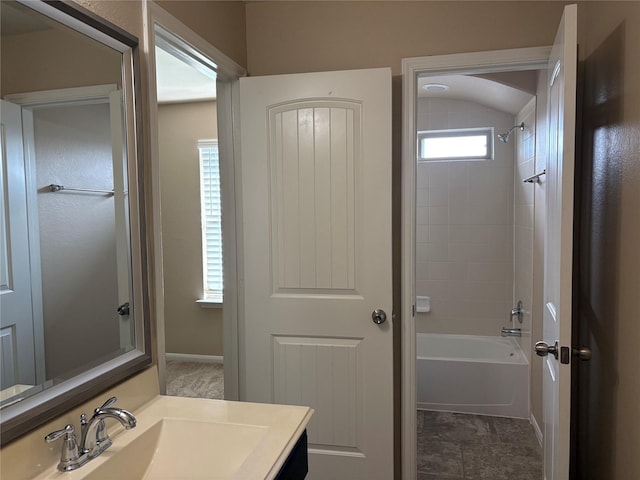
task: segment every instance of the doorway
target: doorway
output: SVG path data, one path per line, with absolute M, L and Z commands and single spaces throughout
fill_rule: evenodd
M 539 385 L 539 365 L 531 359 L 531 339 L 539 336 L 535 330 L 541 322 L 532 321 L 535 290 L 531 282 L 535 241 L 522 236 L 533 231 L 534 204 L 544 192 L 537 185 L 522 184 L 524 173 L 540 169 L 526 152 L 535 151 L 537 122 L 531 120 L 535 105 L 522 105 L 504 120 L 511 125 L 495 124 L 492 134 L 494 160 L 485 164 L 492 171 L 483 171 L 482 161 L 447 162 L 442 159 L 429 159 L 420 153 L 426 138 L 437 137 L 443 130 L 473 128 L 473 117 L 488 126 L 486 108 L 480 115 L 466 114 L 464 125 L 446 124 L 455 114 L 456 106 L 444 105 L 442 98 L 421 99 L 420 94 L 426 87 L 447 89 L 447 81 L 479 79 L 508 83 L 524 76 L 527 71 L 534 72 L 534 95 L 538 89 L 537 72 L 547 68 L 548 48 L 536 48 L 468 55 L 464 54 L 404 60 L 403 177 L 402 229 L 403 233 L 403 312 L 410 312 L 403 335 L 403 470 L 407 478 L 414 478 L 417 472 L 430 473 L 424 459 L 418 468 L 418 439 L 423 439 L 423 425 L 432 433 L 440 419 L 435 411 L 446 411 L 447 422 L 460 422 L 464 412 L 482 416 L 472 418 L 472 424 L 485 426 L 479 430 L 499 436 L 495 422 L 506 423 L 499 417 L 519 417 L 518 425 L 504 428 L 529 429 L 526 442 L 533 439 L 534 447 L 539 449 L 533 431 L 541 438 L 536 416 L 530 416 L 528 381 L 516 393 L 524 394 L 523 403 L 504 413 L 493 411 L 495 403 L 506 403 L 495 399 L 485 406 L 472 399 L 417 399 L 421 382 L 414 380 L 425 371 L 432 375 L 442 375 L 440 368 L 434 369 L 435 364 L 416 359 L 425 333 L 438 338 L 438 344 L 453 337 L 467 341 L 471 334 L 486 343 L 490 337 L 513 344 L 512 355 L 521 355 L 527 376 L 532 365 L 531 385 Z M 517 296 L 523 296 L 523 290 L 529 291 L 528 308 L 522 308 L 523 324 L 509 314 L 517 309 Z M 463 466 L 460 458 L 458 474 L 472 470 L 481 479 L 483 460 Z M 515 156 L 504 173 L 495 168 L 506 151 Z M 510 196 L 509 202 L 496 203 L 494 197 L 505 188 Z M 508 178 L 503 186 L 495 185 L 500 176 Z M 492 221 L 487 225 L 478 225 L 483 216 Z M 429 411 L 415 416 L 419 406 Z M 490 456 L 486 449 L 479 449 L 477 453 Z M 526 132 L 517 127 L 523 122 L 527 125 Z M 506 219 L 489 219 L 499 213 Z M 451 215 L 460 217 L 450 225 Z M 485 108 L 489 96 L 485 95 L 482 102 Z M 438 123 L 438 110 L 445 121 Z M 489 266 L 491 256 L 498 264 Z M 461 177 L 464 184 L 454 188 Z M 506 140 L 511 139 L 511 148 L 499 136 Z M 499 229 L 491 227 L 496 222 L 500 223 Z M 447 182 L 452 177 L 456 178 L 452 185 Z M 455 358 L 456 369 L 462 364 Z M 455 190 L 447 192 L 442 185 Z M 480 368 L 475 362 L 470 369 Z M 467 452 L 466 458 L 473 456 L 473 452 Z M 488 281 L 485 274 L 494 275 Z
M 151 106 L 152 116 L 152 154 L 156 167 L 153 180 L 160 206 L 154 213 L 157 228 L 156 245 L 162 245 L 156 270 L 158 274 L 158 342 L 161 391 L 171 395 L 233 399 L 237 398 L 237 350 L 234 346 L 235 317 L 234 296 L 235 268 L 233 247 L 222 250 L 222 245 L 234 245 L 235 213 L 231 103 L 233 84 L 244 70 L 155 4 L 149 4 L 146 13 L 149 19 L 149 70 L 153 77 L 151 81 L 156 100 Z M 227 341 L 231 348 L 222 348 Z

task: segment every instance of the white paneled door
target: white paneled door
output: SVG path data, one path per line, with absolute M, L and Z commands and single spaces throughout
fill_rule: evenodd
M 544 417 L 544 462 L 545 480 L 562 480 L 569 477 L 570 432 L 572 280 L 574 184 L 577 52 L 577 9 L 575 5 L 569 5 L 565 9 L 550 56 L 548 70 L 548 137 L 549 141 L 545 183 L 546 195 L 546 210 L 543 341 L 549 346 L 556 346 L 555 356 L 551 354 L 544 356 L 543 377 Z
M 34 320 L 32 298 L 32 282 L 30 262 L 40 260 L 30 258 L 29 243 L 29 227 L 27 221 L 27 181 L 23 141 L 22 114 L 21 107 L 1 99 L 0 107 L 0 200 L 0 391 L 15 386 L 31 386 L 42 380 L 39 374 L 44 373 L 42 362 L 37 361 L 34 343 L 43 348 L 34 337 Z
M 309 427 L 310 479 L 389 479 L 393 477 L 391 202 L 391 74 L 389 69 L 378 69 L 244 78 L 240 80 L 241 128 L 241 194 L 242 212 L 240 294 L 240 396 L 245 401 L 308 405 L 316 410 Z M 374 323 L 372 312 L 377 309 L 386 311 L 385 323 Z

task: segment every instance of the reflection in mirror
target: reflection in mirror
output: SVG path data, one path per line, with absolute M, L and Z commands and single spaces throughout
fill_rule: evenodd
M 143 356 L 148 364 L 149 356 L 144 354 L 149 338 L 142 332 L 144 307 L 139 300 L 144 289 L 139 267 L 145 254 L 132 256 L 132 239 L 139 248 L 140 225 L 135 224 L 139 202 L 132 118 L 131 47 L 135 39 L 121 32 L 127 42 L 113 38 L 113 25 L 97 30 L 83 28 L 78 19 L 96 24 L 96 17 L 63 4 L 57 7 L 34 2 L 1 1 L 1 136 L 2 167 L 0 171 L 0 406 L 3 418 L 3 445 L 7 416 L 28 414 L 29 405 L 40 408 L 60 395 L 70 398 L 69 389 L 98 380 L 97 375 L 113 367 L 127 370 Z M 47 16 L 68 20 L 69 27 Z M 73 17 L 62 15 L 58 8 L 66 9 Z M 135 286 L 134 277 L 139 278 L 141 286 Z

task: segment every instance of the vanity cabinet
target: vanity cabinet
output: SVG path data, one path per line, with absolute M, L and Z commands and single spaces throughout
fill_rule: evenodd
M 306 476 L 308 472 L 308 450 L 307 433 L 305 429 L 282 467 L 275 478 L 277 480 L 303 480 Z

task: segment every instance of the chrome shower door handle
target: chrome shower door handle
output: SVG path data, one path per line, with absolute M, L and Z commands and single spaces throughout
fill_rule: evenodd
M 375 309 L 372 313 L 372 319 L 374 323 L 378 325 L 383 324 L 386 320 L 387 317 L 385 312 L 381 309 Z

